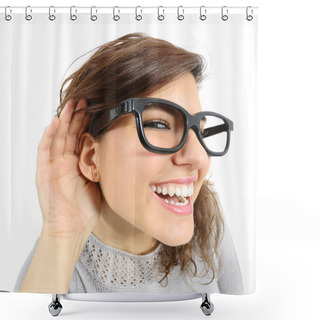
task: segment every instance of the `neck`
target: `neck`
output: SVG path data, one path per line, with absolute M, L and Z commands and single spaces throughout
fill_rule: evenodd
M 92 231 L 95 236 L 105 243 L 115 248 L 134 254 L 141 255 L 149 253 L 153 251 L 157 246 L 159 242 L 155 239 L 138 229 L 118 215 L 105 205 L 102 205 L 99 220 Z

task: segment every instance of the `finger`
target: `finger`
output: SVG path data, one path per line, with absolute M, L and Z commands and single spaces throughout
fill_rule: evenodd
M 53 141 L 51 147 L 51 157 L 55 158 L 63 154 L 65 147 L 66 141 L 66 137 L 69 129 L 70 123 L 72 116 L 74 110 L 75 104 L 73 100 L 69 100 L 63 109 L 60 115 L 59 120 L 59 127 L 53 139 Z
M 83 120 L 85 117 L 85 113 L 84 111 L 82 112 L 78 112 L 74 113 L 72 118 L 66 138 L 66 141 L 64 153 L 75 153 L 77 144 L 78 142 L 78 133 L 81 127 Z M 86 108 L 87 104 L 85 99 L 81 99 L 78 103 L 75 111 L 78 111 Z
M 37 171 L 42 169 L 41 168 L 47 167 L 50 161 L 51 151 L 50 153 L 52 142 L 57 130 L 59 125 L 59 120 L 58 118 L 54 118 L 50 124 L 45 130 L 38 146 L 37 163 Z

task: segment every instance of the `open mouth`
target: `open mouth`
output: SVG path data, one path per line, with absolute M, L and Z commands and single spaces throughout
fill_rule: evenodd
M 165 202 L 172 205 L 177 206 L 187 206 L 190 202 L 190 198 L 193 194 L 193 184 L 187 185 L 183 185 L 167 184 L 165 185 L 158 186 L 152 185 L 151 187 L 154 193 Z

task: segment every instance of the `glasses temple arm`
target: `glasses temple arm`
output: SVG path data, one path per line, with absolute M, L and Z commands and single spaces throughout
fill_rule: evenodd
M 229 126 L 227 124 L 224 124 L 220 125 L 212 127 L 205 129 L 202 135 L 202 138 L 206 138 L 206 137 L 218 134 L 222 132 L 228 131 L 229 130 Z
M 113 109 L 103 111 L 100 115 L 98 121 L 97 119 L 95 125 L 99 127 L 100 123 L 104 123 L 106 124 L 102 128 L 97 134 L 98 135 L 105 131 L 111 126 L 113 121 L 123 114 L 125 114 L 131 111 L 131 101 L 127 100 L 126 100 L 116 107 L 112 108 Z M 91 118 L 89 129 L 91 127 L 93 118 Z

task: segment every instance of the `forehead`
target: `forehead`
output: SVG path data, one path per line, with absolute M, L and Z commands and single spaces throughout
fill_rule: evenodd
M 194 114 L 201 111 L 201 106 L 196 82 L 192 74 L 188 73 L 177 78 L 167 84 L 158 90 L 147 96 L 149 97 L 169 100 L 181 106 L 187 110 L 190 114 Z

